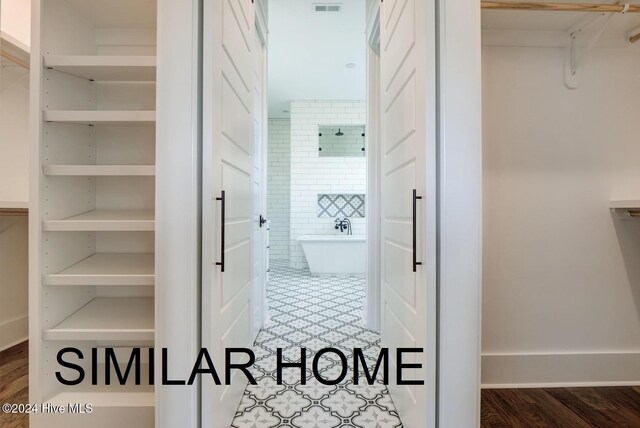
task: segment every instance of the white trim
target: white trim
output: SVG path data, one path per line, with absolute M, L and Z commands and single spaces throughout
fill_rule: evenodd
M 28 62 L 30 52 L 30 47 L 19 40 L 13 36 L 4 31 L 0 31 L 1 44 L 3 44 L 4 51 L 6 48 L 10 48 L 11 53 L 18 54 L 22 57 L 27 59 Z M 4 46 L 5 42 L 9 44 L 9 46 Z
M 631 386 L 640 386 L 640 381 L 632 381 L 630 382 L 577 382 L 543 383 L 525 383 L 503 384 L 482 384 L 480 389 L 520 389 L 543 388 L 564 388 L 587 387 L 608 387 Z
M 30 52 L 34 53 L 30 65 L 30 105 L 29 132 L 30 136 L 29 187 L 29 292 L 28 296 L 29 310 L 29 402 L 42 402 L 44 398 L 43 375 L 43 368 L 45 357 L 42 344 L 41 329 L 44 323 L 42 308 L 42 293 L 41 280 L 42 268 L 40 261 L 42 228 L 41 215 L 41 203 L 42 195 L 40 189 L 41 174 L 40 170 L 41 166 L 40 161 L 41 153 L 40 140 L 42 136 L 42 103 L 43 57 L 41 48 L 42 6 L 40 1 L 32 1 L 31 8 L 31 41 Z
M 261 92 L 262 98 L 260 102 L 261 110 L 261 145 L 261 181 L 260 212 L 265 218 L 267 214 L 268 182 L 268 69 L 268 44 L 267 3 L 261 0 L 257 0 L 255 8 L 255 29 L 262 43 L 263 53 L 262 61 Z M 266 293 L 269 261 L 267 248 L 265 247 L 261 253 L 262 261 L 260 265 L 263 271 L 261 277 L 261 315 L 260 328 L 262 328 L 269 319 L 268 302 Z M 267 224 L 260 228 L 260 233 L 266 238 L 261 241 L 266 245 L 267 240 L 266 237 L 268 233 Z M 255 277 L 252 273 L 251 278 Z M 261 331 L 258 329 L 257 334 Z
M 482 388 L 523 388 L 546 387 L 601 386 L 630 385 L 640 385 L 640 351 L 610 351 L 605 352 L 527 353 L 518 354 L 508 353 L 482 354 Z
M 366 30 L 367 42 L 370 47 L 374 48 L 379 45 L 380 37 L 380 2 L 375 0 L 370 0 L 367 2 L 366 21 Z
M 28 340 L 28 336 L 26 336 L 24 337 L 19 339 L 9 344 L 4 346 L 5 347 L 0 348 L 0 352 L 2 352 L 15 346 Z
M 367 163 L 367 189 L 366 194 L 367 232 L 367 253 L 366 296 L 364 316 L 367 328 L 379 332 L 380 326 L 381 273 L 380 269 L 381 257 L 380 242 L 381 238 L 380 219 L 381 212 L 380 199 L 381 164 L 380 125 L 380 61 L 379 52 L 380 26 L 379 3 L 376 2 L 377 7 L 372 7 L 370 13 L 367 17 L 367 38 L 368 42 L 367 53 L 367 131 L 367 147 L 366 151 Z
M 26 314 L 1 322 L 0 325 L 0 351 L 7 349 L 27 339 L 28 333 L 28 315 Z
M 29 202 L 25 201 L 0 201 L 0 208 L 3 209 L 28 209 L 29 207 Z
M 156 379 L 161 379 L 161 347 L 178 350 L 169 361 L 168 373 L 189 373 L 201 345 L 201 318 L 200 314 L 201 270 L 201 122 L 200 13 L 200 0 L 158 0 L 158 7 L 156 166 L 156 262 L 155 317 Z M 156 427 L 197 427 L 200 423 L 200 386 L 164 386 L 156 381 L 155 394 L 155 415 Z
M 267 20 L 268 12 L 268 4 L 266 0 L 257 0 L 255 4 L 255 17 L 256 25 L 259 31 L 260 36 L 266 48 L 268 45 L 268 18 Z
M 438 52 L 437 58 L 438 116 L 438 293 L 439 297 L 438 330 L 438 428 L 480 427 L 480 383 L 482 264 L 482 175 L 481 22 L 480 4 L 475 0 L 463 0 L 457 1 L 437 0 L 436 20 Z

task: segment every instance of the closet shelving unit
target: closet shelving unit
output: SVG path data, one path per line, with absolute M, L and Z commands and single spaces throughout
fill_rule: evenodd
M 106 421 L 137 427 L 153 426 L 154 388 L 149 382 L 147 349 L 154 344 L 154 262 L 156 34 L 156 0 L 39 0 L 34 7 L 34 37 L 32 49 L 33 121 L 38 130 L 32 142 L 32 198 L 30 282 L 31 292 L 31 401 L 46 403 L 91 403 L 95 409 L 91 415 L 32 415 L 32 426 L 88 426 Z M 115 348 L 121 371 L 125 371 L 132 348 L 142 348 L 142 384 L 136 386 L 133 375 L 125 385 L 120 385 L 115 370 L 111 369 L 111 385 L 91 383 L 92 348 L 98 348 L 98 376 L 105 377 L 104 347 Z M 56 358 L 58 351 L 66 347 L 78 348 L 84 354 L 83 360 L 69 354 L 66 359 L 85 368 L 86 376 L 79 386 L 65 386 L 56 379 L 57 370 L 72 380 L 78 372 L 61 367 Z

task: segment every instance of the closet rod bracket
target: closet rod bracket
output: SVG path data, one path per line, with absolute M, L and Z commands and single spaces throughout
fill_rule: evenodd
M 565 62 L 565 72 L 564 74 L 565 86 L 570 89 L 576 89 L 579 85 L 579 66 L 584 59 L 601 38 L 609 23 L 615 13 L 601 13 L 598 17 L 572 30 L 569 34 L 570 41 L 568 51 L 567 58 Z M 578 48 L 577 43 L 578 36 L 582 33 L 586 31 L 591 27 L 598 25 L 598 27 L 595 34 L 586 47 L 583 49 Z M 629 4 L 625 4 L 622 10 L 617 13 L 624 14 L 629 10 Z

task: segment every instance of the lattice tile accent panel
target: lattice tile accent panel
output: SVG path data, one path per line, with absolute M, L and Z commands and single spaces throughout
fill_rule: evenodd
M 318 194 L 318 217 L 348 217 L 365 218 L 365 194 Z

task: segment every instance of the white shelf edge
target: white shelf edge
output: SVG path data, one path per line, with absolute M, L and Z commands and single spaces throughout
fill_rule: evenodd
M 126 341 L 154 341 L 154 299 L 150 297 L 124 297 L 120 298 L 106 297 L 98 297 L 93 299 L 73 313 L 53 328 L 42 330 L 42 339 L 53 341 L 78 340 L 102 340 L 107 341 L 111 340 Z
M 623 221 L 632 220 L 640 220 L 640 217 L 636 216 L 635 214 L 640 211 L 640 200 L 618 200 L 616 201 L 610 201 L 609 207 L 613 213 L 618 219 Z M 634 216 L 630 215 L 632 210 L 634 212 Z
M 48 122 L 73 123 L 82 124 L 109 123 L 146 123 L 155 122 L 156 118 L 156 112 L 152 110 L 104 110 L 100 111 L 78 110 L 43 110 L 43 121 Z
M 155 165 L 43 165 L 43 173 L 48 176 L 155 176 Z
M 96 253 L 66 268 L 58 273 L 43 275 L 42 281 L 44 286 L 154 286 L 155 282 L 154 265 L 154 253 Z
M 152 210 L 93 210 L 61 220 L 47 220 L 43 221 L 43 231 L 151 231 L 155 230 L 155 223 Z
M 29 202 L 25 201 L 0 201 L 0 209 L 28 209 L 29 207 Z
M 614 201 L 610 201 L 610 205 L 609 203 L 610 208 L 615 209 L 640 209 L 640 200 L 618 200 Z
M 44 66 L 47 67 L 151 67 L 156 68 L 156 56 L 146 55 L 53 55 L 44 55 Z
M 43 58 L 44 67 L 76 76 L 82 78 L 100 81 L 127 81 L 152 82 L 156 80 L 156 56 L 150 56 L 94 55 L 45 55 Z

